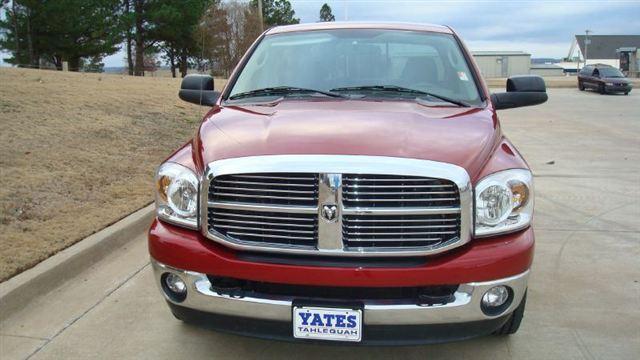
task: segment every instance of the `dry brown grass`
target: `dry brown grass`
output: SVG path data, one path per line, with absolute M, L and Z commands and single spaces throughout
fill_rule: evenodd
M 125 76 L 0 68 L 0 282 L 7 279 L 151 202 L 154 170 L 162 160 L 192 136 L 206 108 L 182 102 L 176 97 L 180 79 L 162 78 L 135 78 Z

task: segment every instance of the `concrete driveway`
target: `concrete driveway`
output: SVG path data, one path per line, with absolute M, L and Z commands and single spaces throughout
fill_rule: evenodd
M 223 334 L 183 324 L 172 317 L 153 281 L 143 234 L 133 239 L 130 244 L 99 261 L 90 269 L 72 278 L 59 288 L 32 301 L 0 325 L 0 358 L 68 359 L 85 358 L 299 358 L 310 359 L 377 358 L 570 359 L 637 359 L 640 350 L 640 199 L 640 88 L 626 96 L 604 96 L 575 89 L 551 89 L 549 103 L 538 107 L 502 111 L 501 116 L 505 132 L 529 161 L 536 177 L 536 219 L 537 249 L 523 326 L 516 335 L 504 338 L 488 337 L 463 342 L 419 347 L 359 348 L 344 346 L 324 346 L 266 341 Z

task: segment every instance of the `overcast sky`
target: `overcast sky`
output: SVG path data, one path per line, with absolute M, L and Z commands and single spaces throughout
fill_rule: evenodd
M 456 0 L 444 1 L 410 0 L 391 1 L 375 0 L 290 0 L 296 13 L 303 23 L 317 21 L 320 7 L 326 2 L 330 5 L 337 20 L 368 21 L 403 21 L 442 24 L 451 26 L 460 34 L 471 50 L 519 50 L 531 53 L 533 57 L 548 57 L 559 58 L 566 57 L 574 34 L 583 34 L 587 28 L 595 34 L 640 34 L 640 0 L 605 0 L 559 1 L 549 0 L 527 1 L 516 0 L 508 1 L 486 0 L 482 1 Z M 120 52 L 105 59 L 105 66 L 123 66 L 124 53 Z

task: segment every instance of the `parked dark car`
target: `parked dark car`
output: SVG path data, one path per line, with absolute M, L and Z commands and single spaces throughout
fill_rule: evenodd
M 621 71 L 614 67 L 607 65 L 595 64 L 597 65 L 588 65 L 582 68 L 578 75 L 578 88 L 582 91 L 588 88 L 596 90 L 601 94 L 610 93 L 622 92 L 626 95 L 631 91 L 632 87 L 631 83 L 624 75 Z

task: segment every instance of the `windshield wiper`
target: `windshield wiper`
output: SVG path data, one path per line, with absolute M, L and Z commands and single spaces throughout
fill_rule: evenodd
M 372 85 L 370 86 L 364 86 L 342 87 L 331 89 L 330 91 L 334 92 L 339 91 L 371 91 L 392 92 L 407 93 L 425 96 L 429 96 L 449 103 L 463 107 L 470 107 L 471 105 L 463 101 L 449 98 L 444 96 L 420 90 L 408 88 L 403 87 L 394 85 Z
M 320 90 L 295 87 L 287 86 L 280 86 L 278 87 L 270 87 L 258 89 L 253 90 L 236 94 L 230 97 L 229 96 L 229 100 L 234 100 L 244 98 L 255 97 L 259 96 L 282 95 L 301 93 L 310 94 L 320 94 L 328 97 L 341 98 L 348 98 L 348 96 Z

